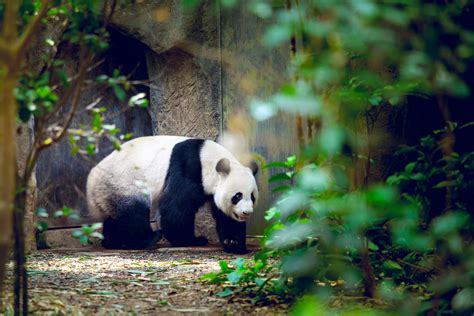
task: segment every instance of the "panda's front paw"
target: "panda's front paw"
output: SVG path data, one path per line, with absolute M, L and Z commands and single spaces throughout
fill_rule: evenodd
M 245 254 L 251 252 L 247 250 L 245 243 L 239 243 L 238 241 L 231 239 L 225 239 L 223 242 L 223 247 L 225 252 L 237 254 Z
M 202 236 L 197 236 L 199 237 L 196 237 L 194 242 L 194 246 L 204 246 L 208 244 L 208 239 L 206 237 Z

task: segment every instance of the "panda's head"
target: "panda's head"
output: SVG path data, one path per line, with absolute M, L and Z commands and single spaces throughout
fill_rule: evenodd
M 254 206 L 258 199 L 258 190 L 254 175 L 258 172 L 258 165 L 253 161 L 250 167 L 246 167 L 237 163 L 232 163 L 226 158 L 221 158 L 215 167 L 219 175 L 219 181 L 214 196 L 214 201 L 218 208 L 228 216 L 238 221 L 244 222 L 253 214 Z

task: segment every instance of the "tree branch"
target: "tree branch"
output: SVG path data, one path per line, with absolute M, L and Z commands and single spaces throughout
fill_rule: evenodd
M 19 1 L 15 0 L 7 0 L 5 6 L 4 21 L 3 26 L 4 24 L 3 35 L 3 44 L 6 46 L 16 40 L 17 36 L 16 25 L 17 17 L 19 6 Z
M 41 0 L 41 8 L 37 15 L 35 15 L 30 23 L 26 27 L 23 33 L 16 44 L 16 55 L 23 56 L 34 34 L 36 34 L 39 28 L 39 24 L 41 23 L 41 19 L 45 16 L 48 11 L 51 0 Z
M 80 53 L 79 72 L 74 90 L 74 95 L 72 103 L 72 107 L 71 111 L 70 111 L 61 131 L 60 131 L 53 137 L 51 142 L 47 144 L 41 142 L 43 138 L 42 137 L 44 134 L 44 127 L 48 123 L 42 120 L 42 125 L 39 129 L 38 135 L 35 139 L 32 149 L 29 154 L 22 179 L 23 183 L 27 183 L 32 173 L 40 152 L 51 145 L 57 143 L 64 136 L 68 129 L 77 110 L 79 103 L 79 98 L 81 89 L 84 79 L 84 77 L 89 67 L 87 67 L 87 62 L 84 62 L 85 58 L 85 53 L 83 45 L 81 43 Z M 88 57 L 88 61 L 92 59 L 92 57 Z

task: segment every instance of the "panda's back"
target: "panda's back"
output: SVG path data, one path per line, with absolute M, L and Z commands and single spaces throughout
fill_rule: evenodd
M 90 172 L 87 183 L 87 197 L 90 215 L 97 217 L 102 217 L 112 212 L 110 202 L 112 200 L 117 200 L 120 196 L 149 195 L 152 199 L 160 193 L 163 187 L 167 172 L 169 167 L 170 159 L 173 149 L 177 144 L 190 139 L 189 137 L 173 136 L 148 136 L 134 139 L 123 144 L 120 151 L 115 151 L 105 158 L 96 166 Z

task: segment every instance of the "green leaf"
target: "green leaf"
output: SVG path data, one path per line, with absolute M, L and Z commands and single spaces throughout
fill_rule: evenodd
M 91 229 L 94 230 L 95 230 L 99 229 L 103 227 L 103 224 L 100 222 L 96 223 L 95 223 L 91 225 Z
M 286 163 L 287 167 L 291 168 L 294 167 L 295 167 L 296 163 L 296 155 L 293 155 L 288 157 Z
M 112 139 L 112 144 L 115 150 L 120 151 L 121 149 L 121 144 L 119 140 L 115 138 Z
M 440 236 L 445 236 L 453 232 L 455 232 L 462 227 L 468 222 L 470 217 L 467 213 L 461 212 L 452 212 L 438 217 L 433 220 L 431 225 L 431 229 L 435 235 Z
M 91 235 L 91 237 L 93 237 L 103 240 L 104 238 L 103 234 L 99 232 L 93 232 Z
M 403 270 L 403 268 L 397 262 L 390 260 L 388 260 L 383 263 L 383 268 L 387 269 L 388 270 L 396 271 Z
M 234 284 L 238 283 L 242 275 L 242 273 L 238 270 L 237 270 L 228 274 L 227 279 L 233 284 Z
M 138 93 L 130 98 L 128 104 L 130 107 L 137 106 L 145 107 L 148 105 L 148 100 L 145 99 L 146 95 L 145 93 Z M 143 103 L 146 103 L 146 105 L 144 106 Z
M 451 187 L 455 185 L 456 184 L 455 181 L 442 181 L 433 186 L 433 188 L 438 188 Z
M 219 265 L 220 267 L 222 272 L 226 273 L 231 270 L 230 269 L 227 262 L 223 260 L 221 260 L 219 261 Z
M 94 113 L 93 119 L 92 121 L 92 125 L 95 131 L 100 131 L 102 127 L 102 118 L 100 114 L 98 113 Z
M 83 236 L 82 230 L 81 232 L 80 230 L 76 230 L 72 232 L 72 236 L 76 238 L 80 238 L 79 237 Z
M 412 163 L 408 163 L 405 167 L 405 171 L 408 173 L 412 173 L 414 169 L 416 166 L 417 162 L 410 162 Z
M 80 216 L 78 214 L 74 213 L 70 215 L 69 218 L 70 220 L 74 220 L 76 221 L 80 220 Z
M 220 0 L 223 6 L 224 7 L 231 8 L 235 6 L 237 2 L 237 0 Z
M 300 298 L 292 308 L 291 314 L 295 316 L 303 316 L 324 315 L 331 315 L 331 313 L 326 310 L 323 303 L 318 300 L 315 296 L 309 295 L 305 295 L 304 297 Z
M 238 257 L 240 258 L 238 258 L 233 261 L 232 260 L 232 264 L 239 268 L 243 268 L 245 263 L 245 259 Z
M 378 251 L 379 249 L 379 248 L 376 244 L 369 240 L 368 243 L 368 248 L 373 251 Z
M 132 139 L 133 135 L 134 137 L 133 133 L 128 133 L 124 135 L 121 135 L 120 138 L 122 140 L 128 140 Z
M 50 216 L 49 215 L 46 210 L 45 208 L 38 208 L 36 211 L 36 215 L 37 217 L 41 217 L 45 218 Z
M 96 76 L 96 81 L 99 83 L 103 83 L 107 81 L 108 77 L 107 75 L 101 75 L 97 77 Z
M 265 217 L 264 217 L 266 221 L 270 221 L 271 219 L 280 217 L 281 213 L 280 212 L 276 207 L 272 207 L 265 213 Z
M 288 185 L 281 185 L 279 186 L 278 186 L 272 189 L 273 194 L 274 193 L 287 191 L 288 190 L 292 188 Z
M 368 100 L 371 105 L 376 106 L 380 105 L 381 101 L 382 101 L 382 97 L 378 95 L 375 95 L 371 96 Z
M 426 175 L 422 173 L 417 173 L 413 175 L 410 175 L 409 178 L 416 181 L 421 181 L 426 180 Z
M 105 290 L 94 290 L 92 291 L 87 292 L 84 294 L 104 295 L 117 295 L 118 293 L 113 291 Z
M 72 211 L 72 209 L 68 207 L 64 206 L 61 210 L 63 214 L 63 215 L 67 217 L 71 215 Z
M 36 226 L 40 232 L 44 232 L 48 230 L 48 226 L 49 227 L 47 223 L 43 221 L 38 221 Z
M 204 281 L 205 280 L 212 280 L 219 276 L 220 274 L 221 273 L 216 273 L 210 272 L 212 273 L 208 273 L 201 276 L 200 279 Z
M 397 193 L 393 187 L 387 186 L 378 185 L 373 187 L 372 187 L 367 194 L 367 198 L 369 202 L 377 204 L 387 204 L 394 201 L 397 197 Z
M 51 137 L 46 138 L 43 142 L 43 144 L 47 146 L 48 145 L 52 144 L 53 141 Z
M 192 9 L 196 7 L 200 4 L 202 0 L 181 0 L 185 9 Z
M 124 90 L 117 84 L 113 84 L 112 87 L 115 94 L 117 98 L 121 101 L 125 100 L 126 96 L 126 94 Z
M 86 150 L 89 156 L 93 156 L 95 153 L 95 148 L 96 148 L 95 144 L 91 143 L 90 143 L 86 145 Z
M 291 180 L 292 177 L 287 173 L 278 173 L 280 174 L 276 174 L 270 177 L 268 181 L 270 183 L 282 181 L 289 180 Z
M 227 297 L 233 294 L 233 293 L 229 288 L 225 288 L 225 290 L 217 293 L 216 292 L 216 296 L 221 297 Z
M 89 242 L 89 240 L 87 236 L 83 235 L 79 237 L 79 240 L 82 245 L 87 245 Z
M 269 278 L 255 278 L 254 282 L 255 280 L 255 282 L 258 286 L 262 286 L 268 279 Z
M 135 274 L 146 275 L 147 273 L 146 271 L 138 270 L 131 269 L 129 270 L 123 270 L 126 272 L 131 274 Z

